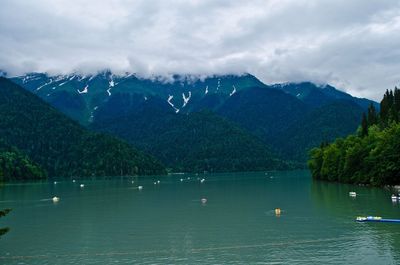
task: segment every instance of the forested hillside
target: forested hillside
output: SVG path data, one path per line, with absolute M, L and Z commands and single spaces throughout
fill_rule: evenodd
M 165 101 L 157 97 L 151 97 L 145 100 L 139 95 L 120 94 L 113 97 L 109 102 L 99 109 L 92 127 L 93 129 L 116 135 L 156 156 L 169 167 L 175 171 L 194 172 L 251 171 L 290 168 L 292 165 L 277 158 L 265 145 L 261 140 L 221 117 L 209 111 L 195 112 L 187 114 L 176 114 Z
M 134 149 L 127 143 L 110 136 L 90 132 L 53 108 L 34 95 L 5 78 L 0 78 L 0 139 L 4 147 L 15 151 L 7 151 L 1 152 L 2 170 L 2 175 L 8 179 L 14 174 L 19 174 L 11 172 L 8 165 L 16 163 L 21 170 L 37 172 L 44 170 L 48 176 L 108 176 L 163 173 L 165 168 L 153 158 Z M 33 174 L 41 177 L 44 173 Z M 13 179 L 20 178 L 14 175 Z M 18 170 L 15 166 L 12 170 Z
M 393 92 L 392 90 L 386 92 L 380 104 L 380 112 L 378 115 L 373 105 L 369 107 L 367 114 L 364 114 L 361 124 L 356 134 L 351 135 L 344 139 L 340 138 L 330 144 L 324 143 L 318 148 L 313 149 L 310 153 L 311 157 L 308 163 L 313 177 L 318 179 L 351 183 L 357 183 L 377 185 L 393 185 L 400 184 L 400 90 L 396 87 Z

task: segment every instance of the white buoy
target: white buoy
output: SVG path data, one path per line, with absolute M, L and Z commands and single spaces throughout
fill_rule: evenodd
M 52 198 L 52 201 L 55 203 L 59 202 L 60 198 L 59 200 L 59 197 L 56 197 L 56 196 Z
M 201 200 L 202 204 L 204 204 L 208 201 L 207 200 L 206 198 L 202 198 Z
M 80 188 L 84 188 L 85 185 L 84 184 L 80 184 Z
M 133 184 L 134 184 L 134 181 L 130 182 Z
M 54 184 L 57 184 L 57 181 L 54 181 Z
M 160 184 L 160 180 L 159 181 L 158 179 L 157 184 Z
M 188 180 L 190 180 L 190 177 L 187 177 Z
M 275 210 L 275 214 L 276 216 L 280 216 L 281 214 L 281 209 L 280 208 L 276 208 Z
M 349 196 L 352 197 L 356 197 L 357 196 L 356 192 L 352 191 L 353 192 L 349 192 Z
M 158 184 L 156 183 L 158 182 L 154 182 L 154 185 Z
M 143 186 L 138 186 L 138 189 L 141 190 L 143 189 Z
M 72 180 L 73 183 L 77 182 L 75 181 L 77 180 Z
M 199 181 L 202 183 L 206 180 L 204 178 Z
M 180 181 L 183 182 L 183 179 L 181 177 Z

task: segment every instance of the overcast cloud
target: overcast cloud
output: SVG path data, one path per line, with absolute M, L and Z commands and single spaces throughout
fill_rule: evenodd
M 308 80 L 320 83 L 329 83 L 358 96 L 380 99 L 384 90 L 392 88 L 400 83 L 400 2 L 396 0 L 256 0 L 241 1 L 227 0 L 84 0 L 0 0 L 0 68 L 12 75 L 35 71 L 55 74 L 76 71 L 91 73 L 108 68 L 117 73 L 134 72 L 143 76 L 172 74 L 172 73 L 205 75 L 250 72 L 266 83 L 300 81 Z

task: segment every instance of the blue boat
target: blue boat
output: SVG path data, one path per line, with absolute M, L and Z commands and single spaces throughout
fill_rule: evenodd
M 381 217 L 373 216 L 368 216 L 366 217 L 357 217 L 356 220 L 358 222 L 385 222 L 396 223 L 400 223 L 400 219 L 385 219 Z

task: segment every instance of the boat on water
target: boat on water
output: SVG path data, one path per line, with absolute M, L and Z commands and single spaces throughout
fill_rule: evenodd
M 360 217 L 360 216 L 356 218 L 357 223 L 358 222 L 387 222 L 396 223 L 400 223 L 400 219 L 385 219 L 381 217 L 375 216 L 374 216 Z

